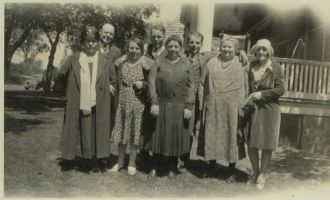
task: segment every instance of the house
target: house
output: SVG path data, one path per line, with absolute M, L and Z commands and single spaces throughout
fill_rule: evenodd
M 281 132 L 282 138 L 294 138 L 291 142 L 296 146 L 314 151 L 325 146 L 324 141 L 330 142 L 330 98 L 330 24 L 320 19 L 318 15 L 309 7 L 300 7 L 296 9 L 288 11 L 283 11 L 273 8 L 266 4 L 228 4 L 200 3 L 198 4 L 183 4 L 181 11 L 180 20 L 185 26 L 186 33 L 192 31 L 200 31 L 204 36 L 204 43 L 201 51 L 217 51 L 219 44 L 219 38 L 221 33 L 244 36 L 246 40 L 245 48 L 248 52 L 250 46 L 255 43 L 258 39 L 267 38 L 271 41 L 275 51 L 275 60 L 280 63 L 286 74 L 287 93 L 280 99 L 282 112 L 282 123 Z M 322 150 L 324 154 L 330 153 L 330 148 L 327 147 L 328 150 Z

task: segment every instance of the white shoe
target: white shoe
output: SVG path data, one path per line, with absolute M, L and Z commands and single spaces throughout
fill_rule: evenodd
M 265 185 L 266 179 L 264 174 L 260 174 L 257 179 L 256 184 L 257 182 L 256 186 L 258 190 L 263 190 Z
M 135 175 L 136 173 L 136 167 L 128 166 L 128 174 L 131 175 Z
M 115 164 L 110 170 L 110 172 L 118 172 L 119 171 L 119 167 L 118 164 Z

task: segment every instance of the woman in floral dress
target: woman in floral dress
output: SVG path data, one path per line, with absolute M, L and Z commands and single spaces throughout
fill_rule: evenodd
M 129 160 L 128 173 L 133 176 L 136 172 L 136 167 L 135 163 L 139 142 L 140 144 L 140 138 L 142 122 L 142 118 L 146 96 L 147 82 L 145 79 L 145 75 L 151 66 L 147 64 L 148 58 L 142 57 L 143 49 L 143 41 L 136 37 L 134 37 L 129 40 L 128 47 L 128 54 L 116 60 L 115 65 L 117 66 L 119 91 L 119 101 L 116 113 L 116 119 L 112 137 L 112 142 L 118 145 L 118 162 L 112 169 L 112 171 L 117 171 L 123 169 L 127 144 L 130 146 L 130 156 Z

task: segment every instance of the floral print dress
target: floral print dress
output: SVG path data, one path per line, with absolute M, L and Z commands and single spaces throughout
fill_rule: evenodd
M 142 90 L 135 89 L 134 82 L 139 81 L 144 81 L 143 69 L 143 65 L 141 61 L 136 62 L 138 63 L 133 64 L 129 64 L 127 61 L 122 64 L 121 74 L 122 78 L 119 87 L 120 87 L 119 96 L 119 101 L 115 120 L 115 124 L 112 136 L 112 142 L 119 144 L 125 144 L 130 143 L 135 145 L 139 145 L 140 139 L 142 120 L 142 118 L 144 107 L 145 98 Z

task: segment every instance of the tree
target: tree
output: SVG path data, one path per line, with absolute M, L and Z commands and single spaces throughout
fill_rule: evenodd
M 45 92 L 50 92 L 50 84 L 52 73 L 54 66 L 53 66 L 55 55 L 62 33 L 76 21 L 74 18 L 75 16 L 75 11 L 77 6 L 74 6 L 74 4 L 52 4 L 48 5 L 44 4 L 42 6 L 42 10 L 40 27 L 45 33 L 47 37 L 50 44 L 50 53 L 48 59 L 47 69 L 46 73 Z
M 53 62 L 56 49 L 61 33 L 65 34 L 66 41 L 73 51 L 81 50 L 80 41 L 80 31 L 83 25 L 92 25 L 99 29 L 105 23 L 112 23 L 116 30 L 114 40 L 115 44 L 121 48 L 124 49 L 125 44 L 127 39 L 133 34 L 143 37 L 147 36 L 143 19 L 147 18 L 154 12 L 159 12 L 159 8 L 152 4 L 130 5 L 118 7 L 114 7 L 107 5 L 83 4 L 53 4 L 47 8 L 50 10 L 44 9 L 44 13 L 45 23 L 41 26 L 48 36 L 51 46 L 48 65 L 47 66 L 47 73 L 46 85 L 50 87 L 50 82 L 53 69 Z M 48 91 L 49 87 L 45 89 Z
M 132 5 L 127 5 L 120 7 L 116 7 L 110 8 L 112 14 L 109 20 L 115 26 L 116 32 L 114 40 L 115 44 L 122 49 L 124 49 L 128 38 L 134 35 L 138 36 L 142 38 L 146 38 L 148 34 L 147 33 L 146 25 L 144 20 L 149 18 L 154 12 L 158 13 L 160 8 L 153 4 L 136 4 L 138 5 L 130 4 Z
M 32 30 L 38 29 L 39 14 L 38 9 L 38 5 L 32 4 L 6 4 L 5 7 L 5 47 L 4 45 L 5 53 L 5 60 L 4 64 L 5 78 L 9 77 L 9 70 L 11 63 L 12 58 L 15 52 L 24 42 L 29 36 Z
M 154 12 L 159 12 L 158 8 L 152 4 L 144 4 L 120 6 L 115 7 L 108 5 L 82 4 L 6 4 L 5 9 L 5 71 L 7 76 L 9 73 L 9 69 L 12 57 L 15 51 L 20 47 L 25 53 L 30 52 L 35 48 L 33 43 L 37 41 L 41 34 L 38 31 L 41 30 L 45 33 L 49 42 L 50 48 L 48 47 L 50 52 L 48 60 L 46 77 L 46 91 L 48 91 L 50 83 L 54 59 L 57 48 L 59 42 L 67 43 L 74 51 L 78 50 L 80 46 L 80 31 L 82 26 L 88 24 L 99 28 L 105 23 L 112 23 L 116 30 L 114 40 L 116 45 L 123 49 L 127 39 L 133 34 L 143 37 L 147 36 L 143 19 L 147 18 Z M 38 44 L 37 49 L 41 51 L 47 49 L 47 45 L 42 44 Z M 30 34 L 32 33 L 38 33 L 40 34 Z
M 147 36 L 146 27 L 144 20 L 149 18 L 154 12 L 159 13 L 159 7 L 153 4 L 131 4 L 119 6 L 103 5 L 83 4 L 79 4 L 79 8 L 76 9 L 75 15 L 76 22 L 67 31 L 68 43 L 71 48 L 74 51 L 79 49 L 79 42 L 80 30 L 83 25 L 92 25 L 99 29 L 103 24 L 107 23 L 111 23 L 115 28 L 114 44 L 120 48 L 124 50 L 127 39 L 134 34 L 144 39 Z
M 17 50 L 23 52 L 25 61 L 33 59 L 31 60 L 33 60 L 37 54 L 41 52 L 45 52 L 49 51 L 50 47 L 49 46 L 45 40 L 45 36 L 44 32 L 39 29 L 35 30 L 33 30 L 31 31 L 29 36 Z

